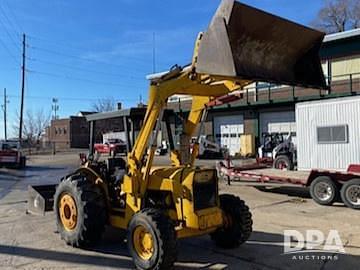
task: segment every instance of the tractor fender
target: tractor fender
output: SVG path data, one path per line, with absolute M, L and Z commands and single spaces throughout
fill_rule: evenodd
M 86 166 L 81 166 L 74 172 L 70 175 L 66 176 L 66 178 L 72 175 L 76 174 L 80 174 L 85 176 L 87 181 L 90 181 L 99 186 L 104 194 L 104 197 L 105 195 L 107 201 L 109 202 L 109 192 L 108 187 L 106 183 L 98 173 L 92 169 Z

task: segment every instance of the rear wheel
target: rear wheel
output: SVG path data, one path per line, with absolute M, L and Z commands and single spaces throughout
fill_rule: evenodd
M 225 194 L 220 196 L 220 206 L 223 211 L 223 216 L 224 222 L 223 227 L 219 228 L 213 233 L 211 235 L 212 240 L 219 246 L 223 248 L 233 248 L 237 247 L 243 243 L 248 240 L 252 232 L 252 216 L 247 205 L 241 200 L 237 197 L 232 195 Z
M 137 269 L 156 269 L 160 270 L 164 269 L 172 269 L 173 265 L 176 260 L 177 252 L 177 243 L 175 229 L 171 220 L 163 214 L 161 210 L 149 208 L 147 208 L 135 214 L 130 221 L 128 228 L 128 235 L 127 237 L 128 247 L 135 265 Z
M 294 168 L 293 162 L 292 162 L 288 156 L 284 155 L 279 155 L 281 156 L 276 157 L 274 161 L 274 168 L 282 170 L 293 170 Z
M 99 187 L 89 181 L 82 175 L 73 175 L 60 183 L 56 190 L 54 197 L 54 205 L 56 216 L 56 222 L 58 231 L 66 243 L 72 246 L 87 246 L 96 242 L 101 238 L 106 222 L 106 209 L 104 197 Z
M 319 176 L 313 180 L 310 186 L 310 194 L 314 201 L 321 205 L 331 205 L 338 199 L 339 195 L 339 187 L 330 177 L 326 176 Z
M 343 185 L 343 186 L 341 190 L 341 198 L 345 205 L 353 209 L 360 209 L 360 179 L 353 179 L 348 181 Z

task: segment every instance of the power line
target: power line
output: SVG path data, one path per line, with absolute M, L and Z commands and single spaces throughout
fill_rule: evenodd
M 84 58 L 82 57 L 69 54 L 60 52 L 58 52 L 44 48 L 40 47 L 32 46 L 30 46 L 28 47 L 34 50 L 42 51 L 47 53 L 65 57 L 81 60 L 82 61 L 91 62 L 99 64 L 103 64 L 120 68 L 125 68 L 129 69 L 131 67 L 128 65 L 122 65 L 106 62 L 92 59 Z M 147 72 L 143 69 L 139 69 L 135 68 L 135 69 L 132 67 L 131 69 L 135 70 L 142 72 Z
M 31 34 L 30 39 L 36 40 L 43 41 L 57 47 L 62 47 L 60 48 L 66 47 L 70 49 L 83 51 L 85 50 L 89 50 L 89 48 L 82 47 L 75 45 L 75 46 L 63 41 L 58 41 L 60 40 L 55 41 L 47 39 L 42 37 L 37 37 L 32 35 Z M 148 61 L 143 58 L 132 57 L 126 56 L 120 56 L 121 58 L 133 61 L 145 62 L 147 63 Z M 151 57 L 150 53 L 153 53 L 149 50 L 149 62 L 150 64 Z M 128 43 L 125 45 L 131 45 L 134 43 Z M 151 48 L 151 44 L 149 41 L 149 48 Z
M 15 47 L 16 48 L 19 50 L 20 50 L 20 47 L 19 46 L 14 39 L 10 33 L 7 29 L 5 25 L 1 19 L 0 18 L 0 23 L 3 27 L 8 36 Z
M 65 97 L 56 97 L 60 100 L 71 101 L 96 101 L 100 99 L 99 97 L 95 98 L 85 98 L 77 97 L 73 98 Z M 28 99 L 47 100 L 51 100 L 54 98 L 51 96 L 36 96 L 26 95 L 25 97 Z M 138 99 L 133 98 L 135 99 L 119 98 L 120 99 L 115 98 L 116 100 L 129 101 L 137 101 Z M 16 95 L 7 95 L 7 97 L 12 98 L 19 98 L 22 96 Z
M 35 70 L 31 70 L 27 69 L 26 71 L 27 71 L 30 73 L 38 74 L 46 76 L 56 77 L 59 78 L 63 78 L 71 80 L 81 81 L 94 84 L 104 85 L 115 86 L 130 87 L 130 88 L 134 86 L 129 84 L 129 85 L 117 83 L 112 83 L 100 81 L 96 81 L 83 78 L 74 77 L 66 75 L 66 76 L 58 74 L 46 72 Z
M 14 20 L 13 19 L 14 23 L 14 24 L 18 30 L 17 33 L 18 31 L 19 36 L 21 36 L 20 33 L 24 33 L 23 29 L 20 24 L 19 22 L 18 24 L 18 19 L 14 12 L 12 10 L 9 6 L 7 2 L 7 0 L 3 0 L 2 3 L 4 3 L 6 5 L 7 9 L 11 14 Z
M 38 62 L 50 65 L 57 66 L 69 69 L 76 70 L 93 73 L 111 76 L 121 77 L 133 79 L 143 79 L 146 77 L 129 76 L 123 75 L 125 74 L 116 73 L 112 73 L 99 71 L 73 66 L 68 65 L 54 62 L 44 60 L 36 58 L 32 58 L 28 57 L 27 58 L 29 61 Z
M 9 49 L 6 44 L 5 44 L 1 38 L 0 37 L 0 42 L 3 47 L 8 53 L 17 65 L 20 65 L 20 62 L 19 61 Z
M 5 11 L 0 4 L 0 12 L 1 12 L 8 23 L 13 30 L 14 32 L 15 30 L 15 35 L 16 33 L 19 38 L 22 35 L 15 29 L 14 25 L 7 15 Z

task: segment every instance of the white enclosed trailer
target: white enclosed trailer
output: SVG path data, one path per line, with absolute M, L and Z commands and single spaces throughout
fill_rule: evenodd
M 349 164 L 360 164 L 360 124 L 359 120 L 360 114 L 360 97 L 356 96 L 350 97 L 338 98 L 300 103 L 296 104 L 296 110 L 297 148 L 298 170 L 310 170 L 314 168 L 319 169 L 347 171 Z

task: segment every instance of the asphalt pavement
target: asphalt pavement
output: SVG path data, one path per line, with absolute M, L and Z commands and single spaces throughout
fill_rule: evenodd
M 247 202 L 253 214 L 254 231 L 249 241 L 238 248 L 230 250 L 218 249 L 207 236 L 182 240 L 179 241 L 179 255 L 176 269 L 270 269 L 274 270 L 287 269 L 358 269 L 360 264 L 360 212 L 346 208 L 340 203 L 330 207 L 319 206 L 311 200 L 307 190 L 295 188 L 279 188 L 268 190 L 240 186 L 234 182 L 230 187 L 221 181 L 220 186 L 220 193 L 231 193 L 239 196 Z M 0 269 L 130 269 L 134 268 L 123 238 L 123 232 L 111 228 L 107 229 L 102 241 L 97 246 L 87 250 L 69 247 L 61 239 L 55 228 L 54 214 L 50 212 L 44 216 L 26 215 L 27 185 L 57 183 L 59 179 L 78 166 L 78 155 L 73 153 L 53 156 L 37 156 L 30 158 L 27 169 L 19 171 L 15 170 L 0 169 Z M 338 232 L 345 249 L 345 254 L 339 254 L 335 257 L 330 258 L 305 258 L 295 259 L 290 255 L 284 255 L 284 230 L 297 230 L 305 235 L 306 230 L 320 230 L 326 237 L 331 229 Z M 214 166 L 214 160 L 207 161 L 201 160 L 201 165 Z M 165 164 L 166 157 L 157 157 L 156 164 Z

